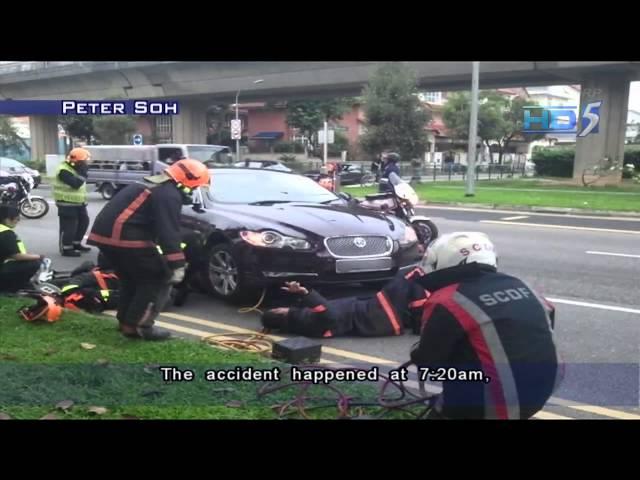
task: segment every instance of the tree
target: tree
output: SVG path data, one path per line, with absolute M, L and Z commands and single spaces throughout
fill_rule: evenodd
M 299 132 L 308 139 L 315 151 L 316 149 L 316 132 L 322 128 L 325 121 L 330 122 L 340 120 L 345 112 L 353 105 L 353 99 L 349 98 L 337 98 L 333 99 L 303 100 L 287 102 L 287 124 L 292 128 L 298 129 Z M 305 155 L 308 155 L 307 144 L 305 144 Z
M 131 136 L 136 130 L 136 119 L 132 116 L 101 116 L 93 119 L 93 126 L 97 140 L 102 144 L 112 145 L 127 144 L 131 143 Z
M 26 150 L 30 152 L 30 147 L 25 140 L 20 137 L 11 122 L 10 117 L 4 116 L 0 116 L 0 146 L 6 149 L 10 149 L 12 148 L 17 149 L 21 147 L 25 148 Z
M 366 132 L 362 137 L 360 142 L 364 151 L 374 156 L 386 149 L 396 150 L 403 159 L 409 160 L 422 157 L 427 149 L 428 139 L 425 127 L 430 119 L 430 113 L 425 107 L 418 96 L 418 90 L 414 72 L 408 67 L 401 63 L 389 63 L 381 66 L 373 73 L 364 91 L 365 117 Z
M 230 147 L 234 147 L 235 142 L 231 138 L 230 121 L 229 123 L 228 115 L 230 112 L 229 106 L 225 104 L 220 104 L 216 105 L 212 105 L 207 111 L 207 123 L 208 127 L 207 144 L 222 145 Z
M 94 125 L 94 120 L 92 116 L 61 116 L 60 122 L 69 137 L 80 139 L 90 145 L 92 138 L 96 136 Z
M 511 99 L 495 91 L 488 91 L 480 93 L 478 112 L 478 136 L 487 147 L 491 148 L 492 142 L 497 148 L 499 156 L 498 163 L 502 163 L 503 155 L 512 141 L 519 139 L 529 142 L 539 139 L 544 138 L 545 134 L 530 134 L 522 132 L 524 115 L 523 106 L 535 106 L 536 102 L 519 97 Z M 448 129 L 452 132 L 455 138 L 468 139 L 470 118 L 470 94 L 466 92 L 458 92 L 449 97 L 443 109 L 443 120 Z

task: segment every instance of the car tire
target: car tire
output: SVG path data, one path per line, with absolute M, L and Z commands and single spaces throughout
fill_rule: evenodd
M 231 303 L 240 303 L 255 295 L 255 291 L 246 287 L 244 278 L 244 274 L 236 258 L 230 245 L 225 243 L 219 243 L 213 245 L 210 249 L 207 256 L 207 269 L 206 273 L 207 289 L 216 297 Z

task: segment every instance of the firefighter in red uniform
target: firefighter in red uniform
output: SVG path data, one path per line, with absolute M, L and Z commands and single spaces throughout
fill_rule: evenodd
M 553 332 L 555 308 L 521 280 L 497 271 L 497 257 L 493 245 L 487 236 L 478 232 L 456 232 L 441 237 L 429 246 L 424 261 L 424 269 L 429 272 L 415 281 L 431 293 L 423 309 L 421 339 L 411 351 L 411 361 L 420 368 L 420 375 L 423 380 L 442 381 L 443 393 L 432 400 L 431 418 L 482 419 L 527 419 L 542 409 L 561 379 L 562 365 L 558 358 Z
M 209 169 L 202 163 L 191 159 L 183 159 L 168 167 L 163 174 L 145 178 L 145 182 L 130 185 L 124 189 L 105 206 L 95 220 L 88 243 L 97 246 L 114 270 L 120 280 L 120 296 L 117 316 L 120 330 L 125 336 L 147 340 L 163 340 L 171 336 L 169 332 L 154 326 L 154 320 L 161 311 L 169 297 L 171 286 L 182 282 L 185 272 L 185 257 L 181 247 L 179 221 L 182 205 L 190 203 L 192 190 L 210 183 Z

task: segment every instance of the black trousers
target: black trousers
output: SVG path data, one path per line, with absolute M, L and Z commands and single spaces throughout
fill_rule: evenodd
M 80 245 L 89 227 L 90 221 L 86 205 L 78 206 L 64 206 L 58 205 L 58 212 L 60 224 L 60 241 L 61 249 L 66 249 L 71 250 L 75 246 Z
M 29 280 L 36 274 L 40 267 L 41 263 L 39 260 L 30 260 L 28 261 L 11 261 L 0 265 L 0 291 L 9 292 L 16 292 L 19 290 L 29 288 Z
M 121 324 L 137 328 L 149 328 L 153 326 L 155 320 L 168 301 L 171 288 L 168 282 L 172 273 L 162 256 L 154 249 L 131 249 L 108 247 L 100 247 L 101 252 L 119 277 L 120 283 L 117 319 Z

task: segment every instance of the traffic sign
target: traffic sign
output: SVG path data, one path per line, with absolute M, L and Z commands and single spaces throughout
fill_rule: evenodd
M 133 135 L 133 145 L 143 145 L 143 136 L 140 134 L 137 134 Z
M 234 140 L 240 140 L 242 131 L 241 120 L 237 119 L 233 119 L 235 120 L 231 120 L 231 139 Z
M 326 132 L 328 133 L 327 138 L 327 144 L 333 144 L 335 141 L 335 130 L 330 129 Z M 325 143 L 324 134 L 324 130 L 319 130 L 318 133 L 318 142 L 319 144 L 323 144 Z

